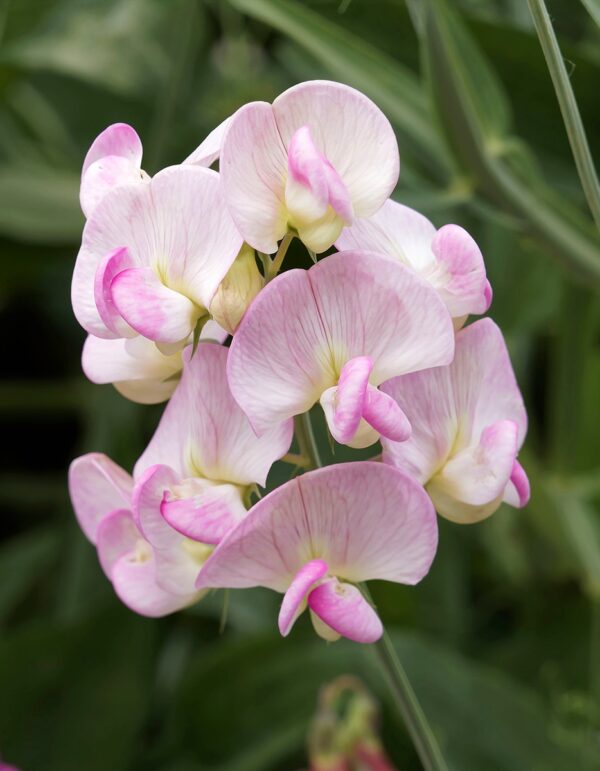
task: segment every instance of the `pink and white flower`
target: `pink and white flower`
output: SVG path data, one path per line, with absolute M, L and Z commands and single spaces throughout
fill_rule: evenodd
M 330 432 L 337 441 L 356 447 L 367 447 L 383 435 L 401 442 L 410 435 L 410 424 L 392 398 L 376 387 L 395 376 L 451 362 L 454 350 L 453 326 L 448 311 L 431 285 L 402 265 L 366 252 L 344 252 L 329 256 L 309 269 L 287 271 L 268 284 L 252 303 L 234 337 L 229 353 L 228 378 L 233 395 L 259 433 L 293 416 L 308 411 L 318 400 L 324 409 Z
M 412 423 L 412 435 L 408 441 L 399 443 L 382 439 L 384 461 L 412 475 L 425 486 L 439 514 L 455 522 L 468 523 L 479 521 L 491 515 L 503 501 L 517 507 L 525 506 L 529 498 L 529 481 L 516 456 L 526 436 L 527 415 L 501 331 L 492 320 L 485 318 L 458 332 L 453 364 L 395 378 L 382 386 L 382 390 L 395 399 Z
M 133 510 L 134 484 L 133 478 L 106 456 L 98 453 L 92 453 L 73 460 L 69 472 L 69 486 L 72 503 L 80 525 L 88 538 L 97 548 L 100 564 L 122 602 L 139 614 L 153 617 L 162 616 L 180 609 L 200 599 L 204 593 L 195 589 L 194 581 L 202 564 L 212 549 L 184 538 L 174 530 L 167 531 L 164 521 L 157 521 L 158 528 L 152 529 L 153 539 L 161 545 L 154 545 L 147 536 Z M 159 530 L 159 537 L 154 539 L 154 530 Z M 150 525 L 146 517 L 145 528 Z
M 199 166 L 183 165 L 164 169 L 144 185 L 120 185 L 108 191 L 94 209 L 84 228 L 82 244 L 75 267 L 72 286 L 72 303 L 77 320 L 89 333 L 102 338 L 130 338 L 140 335 L 161 345 L 169 353 L 186 345 L 200 318 L 206 317 L 214 295 L 241 248 L 242 242 L 224 203 L 217 173 Z
M 117 123 L 109 126 L 96 137 L 85 157 L 82 170 L 80 190 L 80 203 L 85 216 L 89 217 L 97 205 L 109 190 L 123 184 L 147 184 L 150 178 L 141 168 L 143 150 L 140 138 L 132 127 L 124 123 Z
M 338 249 L 375 251 L 405 264 L 432 284 L 439 294 L 458 325 L 462 325 L 467 315 L 484 313 L 489 307 L 492 296 L 491 287 L 487 279 L 483 258 L 477 245 L 470 235 L 458 225 L 446 225 L 437 230 L 428 219 L 413 209 L 388 199 L 374 216 L 357 221 L 352 228 L 344 229 L 335 243 Z
M 226 531 L 236 524 L 246 513 L 245 501 L 253 484 L 264 485 L 272 464 L 287 452 L 292 440 L 293 427 L 291 421 L 282 422 L 258 438 L 229 391 L 226 374 L 227 350 L 219 345 L 199 344 L 197 353 L 192 357 L 190 348 L 183 353 L 184 367 L 181 381 L 167 406 L 154 436 L 135 466 L 134 476 L 155 493 L 155 504 L 169 523 L 183 534 L 206 543 L 217 543 Z
M 104 455 L 94 453 L 78 458 L 72 463 L 69 475 L 69 487 L 74 509 L 84 533 L 97 546 L 100 562 L 121 600 L 138 613 L 154 616 L 165 615 L 198 600 L 203 595 L 193 587 L 201 565 L 222 537 L 246 515 L 246 492 L 252 484 L 264 484 L 271 464 L 286 452 L 291 442 L 291 424 L 283 424 L 259 439 L 255 436 L 246 418 L 228 392 L 226 376 L 226 350 L 219 345 L 201 344 L 199 354 L 191 359 L 189 350 L 184 353 L 184 371 L 181 380 L 148 447 L 137 463 L 132 477 Z
M 256 504 L 248 515 L 219 545 L 201 569 L 196 585 L 198 589 L 266 587 L 284 594 L 279 616 L 279 628 L 282 635 L 288 635 L 297 619 L 308 605 L 315 630 L 323 639 L 334 640 L 342 636 L 358 642 L 375 642 L 384 631 L 376 611 L 367 601 L 356 584 L 373 578 L 411 585 L 418 583 L 427 573 L 435 555 L 437 544 L 437 524 L 434 510 L 422 487 L 408 476 L 388 466 L 371 462 L 358 462 L 331 466 L 304 474 L 278 488 Z
M 179 381 L 183 365 L 182 350 L 177 350 L 172 353 L 164 353 L 151 341 L 143 337 L 104 339 L 89 334 L 82 350 L 82 367 L 85 374 L 91 382 L 98 384 L 112 384 L 123 396 L 138 403 L 153 404 L 165 401 L 172 395 Z M 229 335 L 215 321 L 210 320 L 204 325 L 199 340 L 223 343 Z
M 358 218 L 371 216 L 379 209 L 395 187 L 399 172 L 399 157 L 397 143 L 389 121 L 370 99 L 353 88 L 329 81 L 310 81 L 293 87 L 281 94 L 273 103 L 255 102 L 243 106 L 232 117 L 225 133 L 221 152 L 220 167 L 225 195 L 236 225 L 246 241 L 257 250 L 267 253 L 276 252 L 278 242 L 289 231 L 296 232 L 307 247 L 317 253 L 323 252 L 335 242 L 343 228 L 352 224 Z
M 123 184 L 147 184 L 151 178 L 141 167 L 143 152 L 142 142 L 134 128 L 124 123 L 117 123 L 109 126 L 96 137 L 86 155 L 82 170 L 80 190 L 80 203 L 85 216 L 89 217 L 95 207 L 108 191 Z M 224 135 L 230 119 L 228 118 L 210 133 L 194 152 L 183 163 L 208 167 L 218 158 Z

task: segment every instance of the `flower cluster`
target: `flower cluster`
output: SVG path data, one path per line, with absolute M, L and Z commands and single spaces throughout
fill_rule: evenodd
M 150 176 L 142 170 L 142 145 L 134 129 L 121 123 L 108 127 L 93 143 L 82 167 L 81 204 L 87 219 L 73 276 L 72 299 L 75 316 L 89 334 L 83 350 L 83 370 L 94 383 L 112 383 L 126 397 L 145 404 L 169 400 L 154 436 L 130 475 L 102 454 L 88 454 L 73 461 L 69 479 L 72 502 L 83 532 L 96 545 L 101 566 L 121 599 L 136 612 L 158 617 L 198 601 L 209 589 L 263 586 L 283 594 L 278 627 L 284 636 L 307 607 L 316 631 L 322 638 L 373 642 L 382 635 L 382 623 L 359 585 L 371 578 L 416 585 L 427 573 L 437 550 L 437 513 L 458 523 L 476 522 L 492 514 L 503 501 L 520 508 L 529 500 L 528 480 L 517 458 L 527 427 L 526 413 L 500 329 L 487 317 L 464 327 L 468 315 L 485 313 L 492 299 L 482 256 L 474 240 L 457 224 L 436 229 L 422 214 L 389 199 L 399 176 L 399 150 L 389 121 L 367 97 L 346 85 L 316 80 L 288 89 L 272 103 L 248 103 L 216 129 L 184 162 Z M 294 437 L 294 418 L 306 414 L 318 401 L 334 441 L 359 449 L 381 442 L 381 456 L 307 471 L 260 498 L 271 464 L 287 455 Z M 279 272 L 291 239 L 301 240 L 316 264 L 309 268 Z M 209 168 L 218 158 L 219 172 Z

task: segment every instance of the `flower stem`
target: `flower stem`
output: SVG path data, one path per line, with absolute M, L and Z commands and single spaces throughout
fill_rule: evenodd
M 425 771 L 447 771 L 448 767 L 442 754 L 436 739 L 395 650 L 389 634 L 385 630 L 382 638 L 372 646 L 376 654 L 393 697 L 394 702 L 410 736 Z M 310 468 L 321 468 L 321 462 L 313 431 L 309 411 L 295 418 L 295 430 L 301 454 L 310 460 Z M 367 600 L 373 605 L 372 597 L 367 586 L 364 582 L 360 587 Z
M 309 459 L 302 454 L 292 453 L 288 453 L 279 460 L 285 463 L 299 468 L 306 469 L 310 467 L 311 463 Z
M 309 412 L 306 412 L 301 415 L 295 417 L 295 434 L 298 442 L 301 455 L 308 460 L 307 468 L 320 468 L 322 465 L 313 430 Z
M 436 739 L 412 687 L 407 674 L 398 657 L 388 632 L 384 631 L 382 638 L 372 646 L 381 667 L 386 676 L 386 681 L 392 695 L 396 707 L 405 725 L 425 771 L 447 771 L 448 766 L 443 756 Z M 367 600 L 372 603 L 372 598 L 367 585 L 363 583 L 360 587 Z
M 268 269 L 268 273 L 266 277 L 267 281 L 272 280 L 279 272 L 288 249 L 294 237 L 294 233 L 288 233 L 283 238 L 275 255 Z

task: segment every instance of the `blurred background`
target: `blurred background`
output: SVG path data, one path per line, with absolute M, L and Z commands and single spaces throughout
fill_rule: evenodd
M 504 507 L 482 525 L 463 527 L 440 521 L 440 549 L 430 575 L 416 588 L 375 584 L 372 591 L 453 771 L 545 771 L 600 768 L 600 307 L 600 255 L 597 234 L 585 203 L 550 78 L 525 0 L 310 0 L 3 0 L 0 4 L 0 318 L 1 322 L 0 621 L 0 756 L 25 771 L 193 771 L 295 771 L 309 766 L 307 739 L 320 688 L 342 673 L 359 675 L 382 707 L 382 740 L 394 765 L 407 771 L 420 768 L 368 648 L 340 642 L 329 646 L 316 639 L 305 617 L 285 642 L 276 633 L 277 595 L 261 590 L 232 594 L 226 629 L 219 632 L 223 598 L 218 593 L 190 610 L 156 622 L 136 617 L 119 604 L 71 514 L 65 472 L 73 456 L 100 450 L 130 469 L 157 423 L 162 407 L 142 407 L 123 400 L 110 386 L 92 386 L 81 374 L 79 360 L 84 336 L 69 307 L 70 279 L 84 221 L 77 202 L 80 166 L 92 138 L 113 121 L 134 125 L 145 144 L 143 168 L 150 173 L 186 157 L 213 127 L 247 100 L 269 100 L 297 81 L 317 77 L 341 80 L 366 92 L 388 115 L 397 131 L 403 167 L 395 198 L 420 209 L 436 223 L 458 222 L 472 233 L 482 248 L 495 294 L 491 314 L 505 332 L 530 415 L 530 429 L 522 460 L 532 482 L 532 503 L 521 512 Z M 600 7 L 597 0 L 548 2 L 593 152 L 599 151 Z

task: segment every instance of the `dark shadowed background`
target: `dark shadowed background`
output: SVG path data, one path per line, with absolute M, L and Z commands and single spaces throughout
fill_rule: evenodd
M 438 226 L 451 221 L 465 226 L 480 243 L 494 290 L 491 314 L 505 332 L 531 419 L 522 459 L 532 481 L 532 503 L 521 512 L 504 507 L 480 526 L 462 527 L 440 521 L 440 548 L 431 573 L 418 588 L 374 584 L 374 594 L 453 771 L 565 771 L 600 768 L 600 450 L 599 241 L 586 207 L 550 79 L 524 0 L 413 1 L 389 0 L 231 0 L 3 0 L 0 4 L 0 310 L 3 381 L 0 386 L 0 755 L 26 771 L 192 771 L 293 771 L 308 766 L 305 738 L 320 686 L 344 671 L 360 675 L 383 705 L 383 741 L 398 768 L 416 770 L 420 765 L 390 705 L 368 647 L 318 641 L 305 617 L 286 642 L 276 634 L 277 595 L 259 590 L 232 595 L 226 631 L 219 635 L 222 598 L 219 593 L 190 610 L 156 622 L 136 617 L 118 603 L 70 509 L 66 487 L 67 464 L 79 453 L 101 450 L 129 469 L 152 432 L 161 410 L 125 402 L 110 386 L 92 386 L 81 374 L 79 360 L 84 334 L 73 318 L 69 301 L 70 279 L 83 223 L 78 204 L 79 170 L 88 145 L 103 128 L 116 120 L 133 124 L 145 144 L 143 167 L 150 173 L 185 158 L 214 126 L 247 100 L 269 100 L 297 81 L 320 76 L 340 80 L 364 90 L 388 114 L 398 133 L 402 168 L 396 199 L 423 210 Z M 600 34 L 598 0 L 548 2 L 593 151 L 598 155 Z M 304 258 L 294 251 L 286 266 Z

